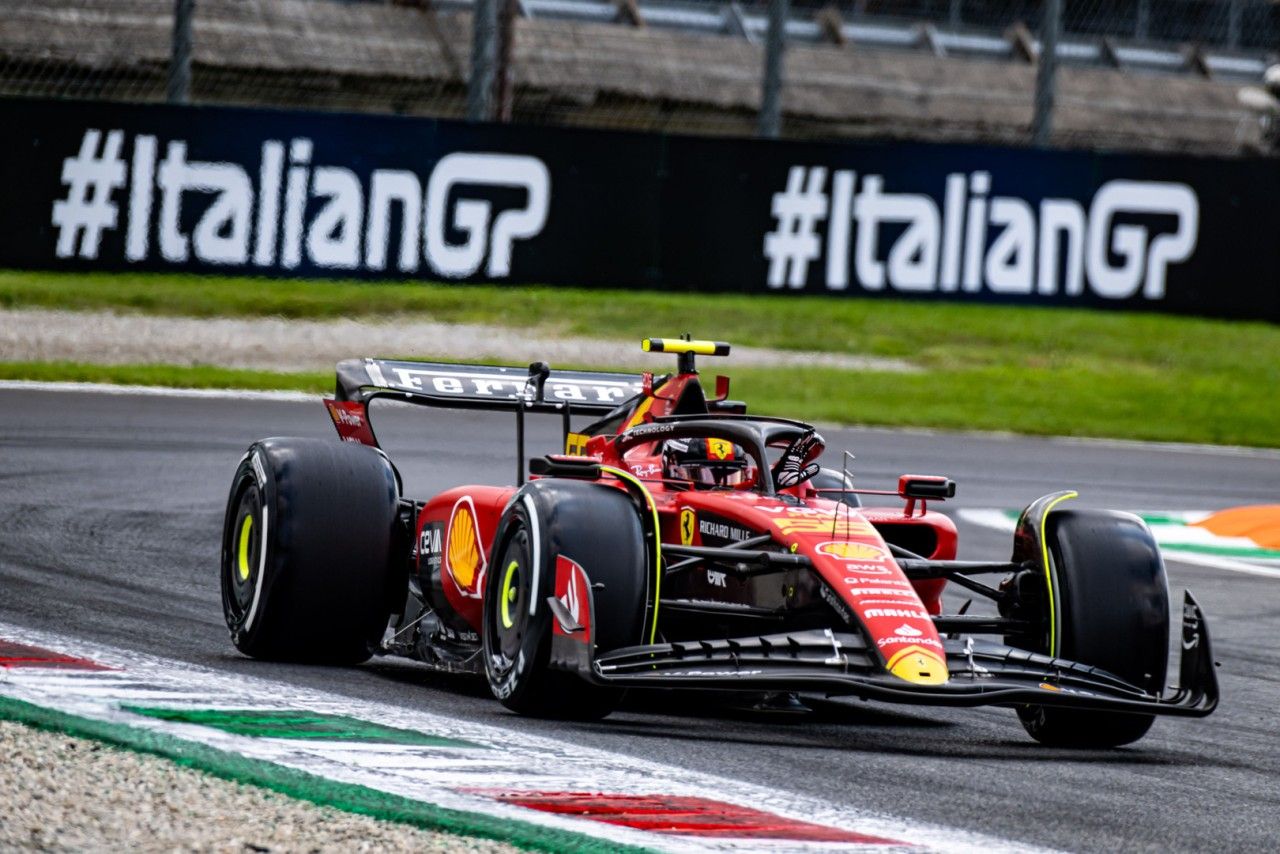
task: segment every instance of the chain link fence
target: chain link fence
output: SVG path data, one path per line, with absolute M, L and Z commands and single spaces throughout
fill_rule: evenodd
M 834 138 L 863 137 L 1189 151 L 1228 154 L 1267 150 L 1277 105 L 1263 81 L 1280 48 L 1280 5 L 1272 0 L 544 0 L 46 0 L 40 3 L 0 0 L 0 95 L 342 110 L 685 133 Z

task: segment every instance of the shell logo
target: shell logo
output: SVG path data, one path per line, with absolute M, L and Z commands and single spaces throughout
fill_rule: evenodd
M 885 558 L 885 553 L 880 547 L 869 544 L 857 542 L 833 542 L 823 543 L 816 548 L 819 553 L 827 555 L 843 560 L 879 560 Z
M 472 597 L 478 596 L 479 583 L 486 567 L 486 563 L 479 535 L 474 508 L 469 498 L 463 498 L 455 505 L 450 520 L 447 533 L 446 562 L 448 572 L 461 592 Z

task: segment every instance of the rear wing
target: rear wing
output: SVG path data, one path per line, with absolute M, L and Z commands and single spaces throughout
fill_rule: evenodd
M 517 483 L 524 484 L 524 418 L 526 413 L 552 413 L 561 416 L 566 449 L 585 438 L 571 433 L 571 418 L 574 413 L 610 413 L 645 389 L 644 376 L 618 373 L 566 371 L 553 371 L 544 362 L 535 362 L 525 369 L 511 367 L 420 362 L 367 358 L 338 362 L 335 399 L 324 401 L 341 439 L 379 448 L 367 408 L 369 401 L 380 397 L 433 407 L 515 412 L 516 420 Z
M 377 397 L 387 397 L 425 405 L 455 408 L 534 412 L 560 412 L 567 408 L 576 413 L 608 413 L 643 390 L 643 375 L 637 374 L 552 370 L 543 363 L 535 363 L 527 368 L 422 362 L 366 358 L 345 360 L 337 364 L 336 400 L 365 403 Z

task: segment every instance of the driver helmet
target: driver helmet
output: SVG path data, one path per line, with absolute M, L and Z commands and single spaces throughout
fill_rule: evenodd
M 669 439 L 664 443 L 663 456 L 664 478 L 689 481 L 699 488 L 748 488 L 754 485 L 757 479 L 757 468 L 754 461 L 741 446 L 727 440 L 716 438 Z

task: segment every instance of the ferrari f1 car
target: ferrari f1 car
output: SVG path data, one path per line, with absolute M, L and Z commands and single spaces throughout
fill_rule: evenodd
M 1200 607 L 1188 592 L 1182 605 L 1177 686 L 1166 688 L 1170 623 L 1169 593 L 1160 551 L 1142 520 L 1126 513 L 1072 508 L 1073 491 L 1044 495 L 1020 514 L 1009 560 L 958 561 L 956 526 L 927 505 L 954 496 L 956 484 L 944 477 L 903 475 L 894 491 L 855 490 L 846 470 L 817 462 L 824 444 L 812 426 L 790 419 L 749 415 L 720 376 L 709 396 L 695 367 L 695 355 L 727 355 L 727 343 L 647 338 L 644 350 L 676 354 L 679 369 L 665 376 L 522 369 L 363 359 L 338 364 L 336 396 L 324 402 L 342 441 L 267 438 L 250 446 L 233 477 L 222 536 L 221 585 L 225 616 L 235 647 L 252 657 L 334 663 L 360 662 L 375 654 L 406 656 L 446 670 L 482 673 L 503 705 L 525 715 L 589 719 L 607 716 L 629 686 L 842 695 L 899 703 L 1012 707 L 1031 737 L 1051 745 L 1116 746 L 1142 738 L 1157 715 L 1207 716 L 1219 699 L 1208 630 Z M 458 485 L 423 500 L 403 496 L 400 473 L 377 444 L 368 405 L 381 397 L 434 407 L 508 411 L 516 416 L 517 479 L 513 486 Z M 525 461 L 525 420 L 536 413 L 560 417 L 565 451 Z M 950 584 L 995 603 L 989 614 L 943 613 L 943 590 Z M 862 506 L 867 495 L 894 506 Z

